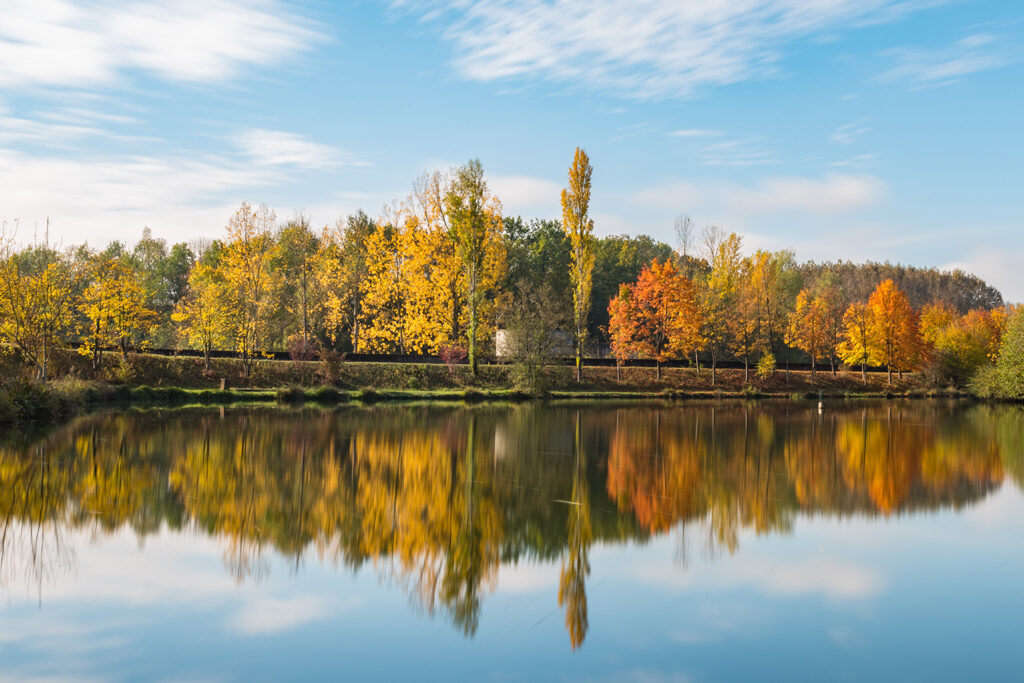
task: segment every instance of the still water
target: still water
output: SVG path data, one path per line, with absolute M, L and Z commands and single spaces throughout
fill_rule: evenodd
M 918 401 L 817 405 L 785 402 L 647 406 L 373 407 L 336 410 L 191 409 L 94 415 L 41 435 L 7 434 L 0 441 L 0 679 L 157 680 L 425 679 L 464 680 L 1021 680 L 1024 661 L 1024 407 Z

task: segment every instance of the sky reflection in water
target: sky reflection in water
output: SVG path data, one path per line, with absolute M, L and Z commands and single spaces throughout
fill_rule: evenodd
M 334 411 L 162 411 L 89 417 L 38 438 L 12 436 L 0 446 L 0 679 L 51 677 L 79 679 L 280 679 L 293 677 L 630 680 L 1011 678 L 1019 672 L 1024 558 L 1024 411 L 1018 406 L 859 402 L 832 406 L 822 414 L 801 403 L 600 407 L 371 408 Z

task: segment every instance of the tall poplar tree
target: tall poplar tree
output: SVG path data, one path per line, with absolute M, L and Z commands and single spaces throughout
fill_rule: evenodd
M 568 174 L 568 187 L 561 191 L 562 223 L 571 245 L 570 274 L 573 297 L 574 334 L 576 350 L 576 379 L 580 382 L 582 374 L 582 357 L 586 338 L 591 301 L 592 283 L 594 265 L 593 222 L 589 217 L 592 167 L 585 151 L 577 146 L 573 162 Z
M 489 195 L 482 165 L 479 160 L 471 160 L 456 170 L 452 184 L 445 198 L 445 202 L 451 234 L 456 246 L 465 274 L 466 301 L 469 316 L 468 327 L 468 358 L 473 375 L 478 375 L 478 336 L 479 318 L 485 262 L 490 244 L 500 233 L 501 220 L 500 207 Z

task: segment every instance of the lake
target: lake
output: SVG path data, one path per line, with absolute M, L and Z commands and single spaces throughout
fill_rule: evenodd
M 247 408 L 154 410 L 91 415 L 44 433 L 17 433 L 0 436 L 0 679 L 121 680 L 631 680 L 635 681 L 796 680 L 1020 680 L 1024 663 L 1024 407 L 935 401 L 827 402 L 820 413 L 815 402 L 349 407 L 336 410 Z

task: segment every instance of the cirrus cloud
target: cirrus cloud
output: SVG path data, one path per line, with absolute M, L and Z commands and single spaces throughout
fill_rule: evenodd
M 470 3 L 459 0 L 391 0 L 391 6 L 421 14 L 426 24 L 443 24 L 443 37 L 455 46 L 455 67 L 466 78 L 483 81 L 517 78 L 577 84 L 639 99 L 686 96 L 703 87 L 734 83 L 773 73 L 786 44 L 822 33 L 832 33 L 865 24 L 890 21 L 919 8 L 935 4 L 934 0 L 739 0 L 731 2 L 681 2 L 677 0 L 647 0 L 625 3 L 615 0 L 481 0 Z
M 75 3 L 64 0 L 6 0 L 0 8 L 0 90 L 30 87 L 58 87 L 85 89 L 115 83 L 130 72 L 142 72 L 168 80 L 188 82 L 218 82 L 232 77 L 245 65 L 273 65 L 302 51 L 322 38 L 311 23 L 297 16 L 277 0 L 138 0 L 134 2 L 99 0 Z

